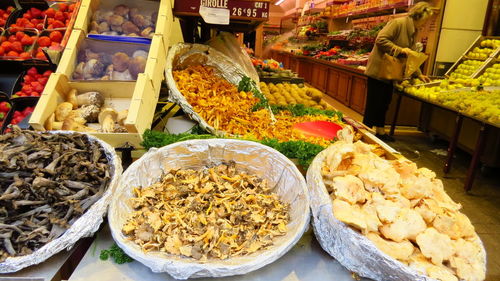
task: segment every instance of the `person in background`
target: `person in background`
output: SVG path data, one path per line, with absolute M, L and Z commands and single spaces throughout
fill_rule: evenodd
M 383 55 L 386 53 L 391 54 L 400 54 L 400 56 L 405 56 L 412 50 L 416 50 L 416 40 L 418 28 L 422 27 L 433 14 L 431 6 L 426 2 L 419 2 L 410 9 L 407 16 L 390 20 L 387 24 L 379 33 L 376 39 L 374 47 L 370 55 L 365 73 L 368 76 L 366 108 L 363 121 L 365 125 L 376 130 L 376 136 L 385 141 L 394 141 L 394 139 L 385 133 L 385 116 L 392 98 L 393 86 L 393 81 L 382 80 L 378 76 L 380 67 L 383 62 Z M 428 77 L 422 74 L 420 68 L 414 75 L 418 77 L 425 82 L 431 81 Z

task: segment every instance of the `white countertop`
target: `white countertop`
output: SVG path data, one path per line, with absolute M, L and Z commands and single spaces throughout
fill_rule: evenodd
M 314 237 L 311 227 L 288 253 L 273 263 L 258 270 L 245 275 L 221 278 L 217 279 L 224 280 L 233 280 L 244 281 L 248 280 L 277 281 L 335 280 L 336 281 L 354 281 L 352 274 L 324 251 L 323 251 Z M 110 281 L 126 280 L 143 281 L 155 281 L 176 280 L 169 275 L 154 273 L 147 267 L 136 261 L 130 263 L 119 265 L 110 260 L 106 261 L 100 261 L 99 256 L 101 250 L 109 248 L 114 242 L 110 233 L 109 227 L 106 225 L 97 235 L 95 240 L 76 269 L 71 276 L 69 281 L 85 281 L 89 280 Z M 191 280 L 201 281 L 206 280 L 215 280 L 215 278 L 200 278 Z

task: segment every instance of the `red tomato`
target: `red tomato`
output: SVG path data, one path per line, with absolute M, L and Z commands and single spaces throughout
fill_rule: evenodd
M 45 36 L 41 36 L 38 40 L 38 43 L 40 47 L 47 47 L 51 45 L 51 39 L 49 37 Z
M 37 52 L 36 57 L 36 59 L 44 60 L 48 60 L 47 59 L 44 53 L 42 52 Z
M 24 60 L 32 59 L 31 58 L 31 57 L 30 53 L 26 52 L 22 52 L 20 55 L 20 58 Z
M 49 37 L 52 42 L 56 42 L 60 43 L 62 41 L 63 35 L 60 31 L 54 31 L 50 33 Z
M 18 53 L 14 51 L 11 51 L 7 53 L 7 56 L 10 57 L 19 57 L 19 54 Z
M 27 75 L 34 76 L 37 74 L 38 74 L 38 72 L 36 68 L 35 67 L 31 67 L 27 72 Z
M 20 31 L 15 34 L 18 41 L 20 41 L 25 35 L 25 33 Z
M 56 11 L 52 8 L 48 8 L 45 12 L 46 16 L 49 18 L 54 18 Z
M 32 37 L 28 36 L 29 35 L 24 35 L 24 37 L 20 40 L 22 45 L 25 46 L 30 46 L 32 45 L 34 41 L 33 41 Z
M 23 46 L 21 43 L 22 42 L 17 41 L 12 43 L 12 50 L 16 52 L 20 53 L 24 51 Z

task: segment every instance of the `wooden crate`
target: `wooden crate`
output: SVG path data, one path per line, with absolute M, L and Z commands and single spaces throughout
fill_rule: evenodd
M 151 93 L 153 92 L 153 86 L 150 79 L 145 74 L 140 74 L 137 81 L 126 82 L 98 81 L 94 82 L 82 81 L 70 81 L 65 74 L 57 73 L 53 73 L 50 77 L 45 89 L 30 119 L 30 124 L 35 130 L 44 131 L 46 130 L 44 125 L 46 121 L 55 110 L 58 104 L 64 101 L 64 95 L 72 89 L 76 89 L 80 94 L 89 91 L 99 91 L 106 97 L 106 103 L 112 103 L 116 105 L 115 109 L 120 110 L 128 107 L 129 113 L 125 122 L 125 126 L 130 133 L 89 133 L 116 147 L 122 146 L 127 142 L 139 149 L 142 138 L 142 134 L 146 129 L 150 128 L 157 101 Z M 116 107 L 121 104 L 121 109 Z
M 94 0 L 83 0 L 80 7 L 80 11 L 74 25 L 74 29 L 78 29 L 84 31 L 86 34 L 89 30 L 89 26 L 91 22 L 94 12 L 98 10 L 102 3 L 107 7 L 112 7 L 113 5 L 124 4 L 133 7 L 137 7 L 137 5 L 145 5 L 149 8 L 150 7 L 158 6 L 157 2 L 151 1 L 142 1 L 126 0 L 114 1 L 106 0 L 108 1 Z M 174 20 L 172 12 L 172 4 L 170 0 L 161 0 L 158 9 L 158 14 L 155 31 L 155 35 L 162 35 L 165 46 L 168 46 L 168 41 L 171 33 Z
M 140 147 L 142 133 L 151 126 L 163 78 L 166 61 L 166 54 L 163 36 L 155 35 L 149 48 L 145 72 L 138 75 L 137 81 L 69 81 L 76 65 L 79 47 L 85 38 L 85 32 L 81 30 L 74 30 L 69 40 L 68 45 L 55 74 L 51 76 L 38 105 L 30 121 L 31 125 L 37 130 L 45 130 L 44 124 L 48 117 L 52 114 L 59 103 L 63 101 L 62 95 L 72 88 L 76 89 L 81 93 L 87 91 L 100 91 L 107 97 L 126 97 L 130 99 L 129 112 L 125 125 L 130 134 L 101 133 L 92 133 L 115 147 L 121 146 L 128 142 L 137 148 Z M 116 43 L 119 47 L 121 43 Z
M 146 67 L 144 72 L 153 82 L 156 97 L 158 96 L 161 87 L 161 83 L 164 77 L 164 71 L 166 63 L 166 45 L 163 40 L 163 37 L 159 35 L 154 35 L 149 49 Z M 85 32 L 81 30 L 74 30 L 68 42 L 68 45 L 58 66 L 56 73 L 62 73 L 69 77 L 71 77 L 75 69 L 79 50 L 79 47 L 85 38 Z M 128 43 L 122 43 L 114 42 L 116 46 L 125 45 Z

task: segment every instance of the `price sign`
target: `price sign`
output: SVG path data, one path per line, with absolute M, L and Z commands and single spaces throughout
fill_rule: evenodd
M 223 9 L 229 10 L 230 19 L 262 20 L 267 20 L 269 17 L 269 9 L 270 3 L 267 1 L 229 0 L 176 0 L 174 6 L 174 14 L 177 15 L 200 16 L 200 7 Z

